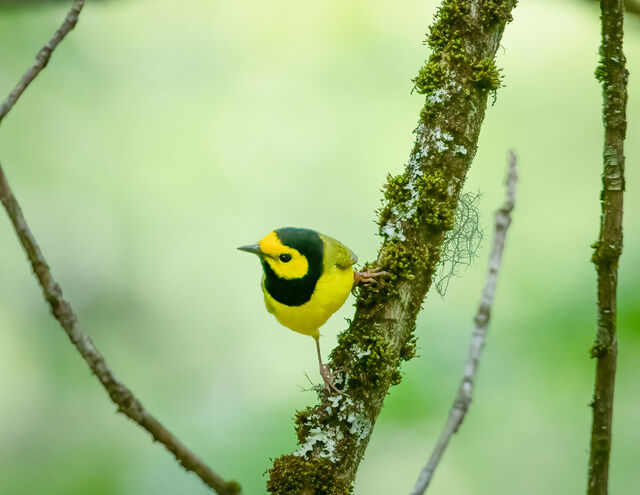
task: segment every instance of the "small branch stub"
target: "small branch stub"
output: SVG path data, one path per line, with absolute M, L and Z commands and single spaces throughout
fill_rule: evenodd
M 466 415 L 472 400 L 473 389 L 479 362 L 485 343 L 496 286 L 498 274 L 502 261 L 502 256 L 508 228 L 511 222 L 511 213 L 515 204 L 515 196 L 517 180 L 516 157 L 512 150 L 509 154 L 508 170 L 506 184 L 506 200 L 504 206 L 497 211 L 495 217 L 495 231 L 494 240 L 489 258 L 489 266 L 480 304 L 474 320 L 475 326 L 472 336 L 467 359 L 464 368 L 464 374 L 446 424 L 441 433 L 437 443 L 427 463 L 421 471 L 410 495 L 422 495 L 428 486 L 450 440 L 460 427 Z

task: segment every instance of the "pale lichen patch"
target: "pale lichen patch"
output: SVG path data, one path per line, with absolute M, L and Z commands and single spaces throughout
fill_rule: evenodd
M 465 146 L 461 145 L 454 145 L 454 147 L 453 151 L 458 154 L 465 155 L 466 155 L 468 151 L 467 150 Z
M 363 350 L 360 346 L 356 345 L 353 348 L 353 352 L 356 358 L 360 359 L 371 354 L 371 349 L 369 349 Z
M 331 428 L 323 429 L 319 427 L 315 427 L 310 429 L 305 442 L 300 447 L 300 448 L 292 454 L 297 457 L 303 457 L 313 450 L 316 444 L 320 443 L 320 449 L 317 455 L 328 459 L 332 462 L 336 463 L 339 459 L 336 453 L 336 448 L 338 444 L 343 438 L 343 434 L 339 428 Z

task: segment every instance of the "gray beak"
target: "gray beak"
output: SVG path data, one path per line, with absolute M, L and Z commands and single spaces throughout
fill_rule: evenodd
M 236 248 L 239 250 L 255 254 L 259 256 L 263 254 L 260 248 L 259 244 L 254 244 L 252 245 L 243 246 Z

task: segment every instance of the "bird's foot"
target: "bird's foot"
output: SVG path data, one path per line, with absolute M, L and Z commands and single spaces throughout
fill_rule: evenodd
M 334 375 L 330 370 L 327 365 L 321 365 L 320 368 L 320 373 L 323 379 L 324 383 L 324 388 L 329 392 L 335 392 L 342 395 L 348 395 L 341 391 L 336 388 L 333 381 Z
M 369 285 L 374 282 L 381 283 L 381 281 L 377 280 L 377 277 L 386 277 L 391 275 L 391 273 L 383 270 L 378 267 L 373 269 L 365 271 L 354 271 L 354 281 L 353 285 L 352 290 L 356 288 L 359 285 Z

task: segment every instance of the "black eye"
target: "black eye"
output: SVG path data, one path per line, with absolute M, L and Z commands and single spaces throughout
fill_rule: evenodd
M 285 253 L 286 254 L 281 254 L 279 257 L 280 261 L 286 263 L 290 261 L 292 257 L 291 258 L 291 254 Z

